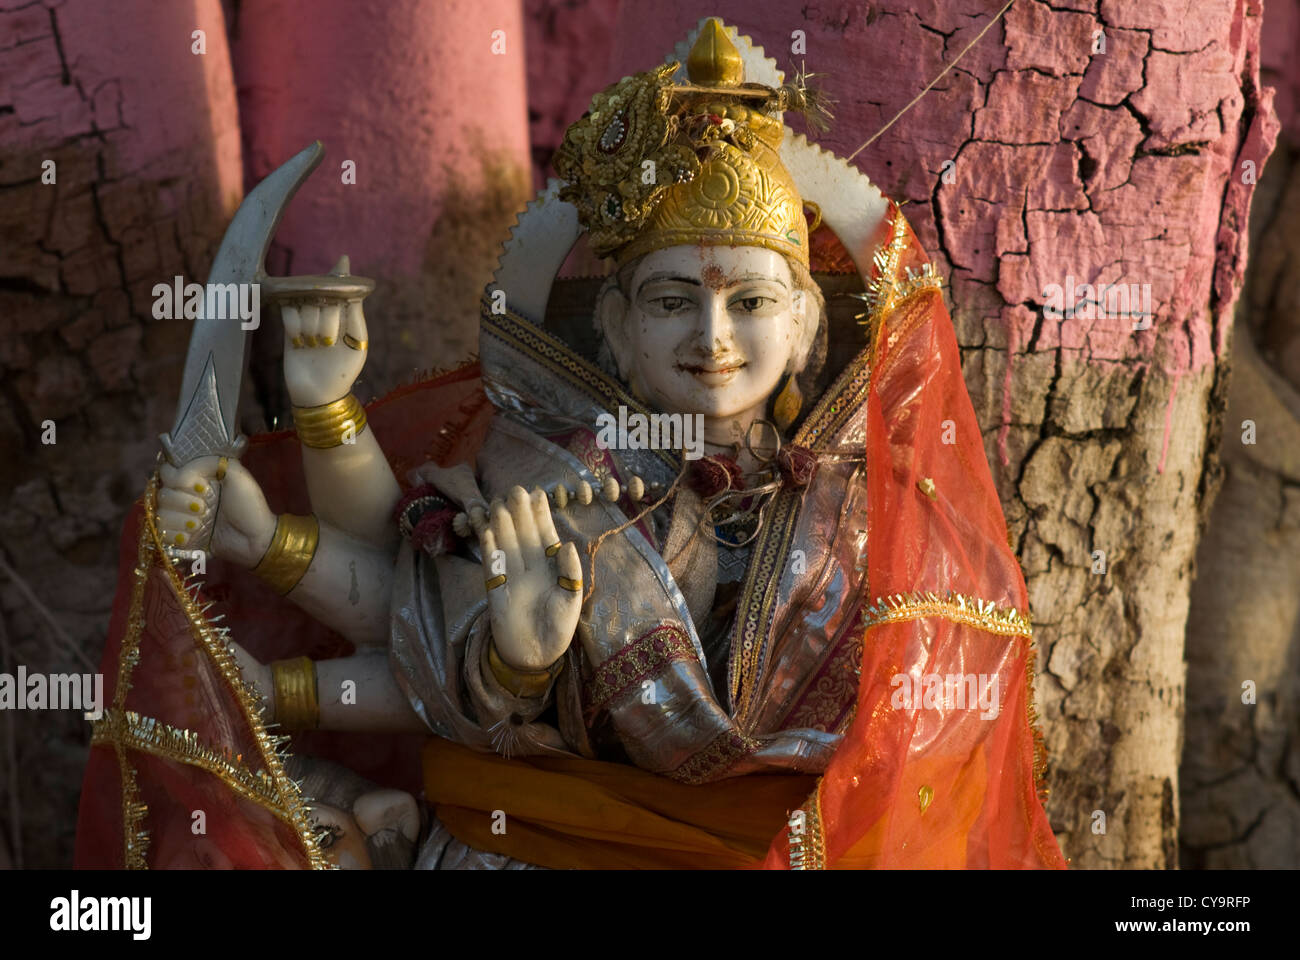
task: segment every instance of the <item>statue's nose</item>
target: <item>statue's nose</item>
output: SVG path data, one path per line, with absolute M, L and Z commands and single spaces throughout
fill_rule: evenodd
M 704 298 L 701 307 L 699 322 L 699 342 L 710 351 L 714 351 L 730 342 L 732 331 L 732 319 L 728 311 L 725 298 L 719 295 Z

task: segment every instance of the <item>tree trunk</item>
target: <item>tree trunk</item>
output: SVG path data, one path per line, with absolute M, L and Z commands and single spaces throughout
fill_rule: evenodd
M 1222 868 L 1294 868 L 1300 858 L 1300 749 L 1296 703 L 1300 693 L 1300 324 L 1300 134 L 1300 67 L 1294 55 L 1300 44 L 1300 4 L 1294 0 L 1270 0 L 1263 58 L 1264 80 L 1277 88 L 1278 111 L 1289 134 L 1264 171 L 1251 221 L 1253 256 L 1234 333 L 1234 366 L 1223 440 L 1224 483 L 1199 550 L 1188 634 L 1188 706 L 1182 768 L 1183 866 Z

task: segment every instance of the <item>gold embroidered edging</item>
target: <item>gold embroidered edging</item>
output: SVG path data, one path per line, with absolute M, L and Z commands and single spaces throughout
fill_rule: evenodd
M 873 366 L 880 354 L 885 319 L 910 299 L 923 292 L 941 290 L 944 282 L 929 261 L 918 269 L 907 267 L 904 278 L 898 276 L 902 256 L 908 245 L 906 223 L 900 208 L 895 204 L 889 240 L 877 250 L 873 257 L 874 274 L 867 283 L 863 294 L 855 295 L 866 304 L 866 313 L 857 317 L 867 328 Z
M 673 779 L 691 785 L 699 785 L 714 779 L 740 759 L 753 751 L 758 745 L 757 741 L 730 729 L 718 735 L 705 747 L 691 756 L 667 775 Z
M 791 553 L 790 548 L 803 496 L 797 491 L 782 490 L 777 496 L 772 513 L 754 547 L 737 609 L 738 614 L 732 637 L 728 671 L 730 695 L 735 721 L 743 729 L 753 705 L 754 695 L 764 662 L 770 622 L 778 594 L 781 578 Z
M 866 284 L 864 293 L 858 296 L 866 304 L 867 312 L 863 321 L 868 328 L 868 338 L 874 355 L 879 350 L 879 336 L 885 316 L 896 306 L 897 288 L 896 279 L 902 254 L 906 246 L 905 221 L 898 206 L 894 204 L 894 212 L 891 220 L 890 239 L 877 249 L 873 257 L 874 274 Z
M 144 752 L 160 758 L 200 768 L 215 776 L 241 796 L 279 814 L 278 800 L 274 785 L 266 771 L 254 773 L 239 763 L 237 758 L 215 750 L 201 742 L 195 732 L 177 728 L 131 711 L 108 710 L 93 732 L 92 744 L 104 743 Z
M 953 592 L 941 595 L 931 592 L 918 592 L 877 598 L 874 604 L 863 605 L 862 622 L 865 627 L 888 623 L 898 623 L 929 617 L 936 617 L 1001 635 L 1032 637 L 1032 627 L 1029 619 L 1014 608 L 1002 608 L 991 602 Z
M 662 624 L 622 648 L 598 666 L 586 689 L 587 708 L 585 712 L 589 721 L 629 691 L 640 690 L 643 682 L 660 674 L 675 662 L 697 660 L 694 648 L 682 630 L 674 624 Z
M 1050 789 L 1047 782 L 1048 772 L 1048 757 L 1045 739 L 1039 724 L 1034 685 L 1034 667 L 1037 651 L 1035 641 L 1029 640 L 1025 668 L 1027 696 L 1026 704 L 1027 718 L 1031 735 L 1033 755 L 1033 776 L 1035 792 L 1042 804 L 1046 805 L 1050 795 Z
M 788 828 L 788 853 L 790 870 L 824 870 L 826 866 L 825 842 L 820 801 L 822 778 L 819 777 L 813 792 L 799 809 L 803 814 L 803 835 L 795 834 L 792 826 Z
M 290 738 L 283 736 L 271 737 L 263 719 L 264 706 L 252 687 L 245 680 L 227 642 L 229 628 L 216 628 L 207 620 L 206 611 L 211 602 L 201 608 L 190 594 L 188 585 L 175 569 L 171 556 L 163 547 L 156 525 L 155 508 L 159 478 L 155 472 L 146 491 L 144 525 L 195 637 L 233 693 L 248 725 L 276 794 L 276 813 L 296 831 L 311 869 L 332 869 L 318 841 L 308 804 L 299 787 L 285 772 L 284 761 L 288 755 L 283 746 Z
M 143 597 L 149 569 L 150 549 L 149 528 L 142 517 L 137 544 L 137 556 L 127 622 L 119 654 L 118 675 L 114 693 L 114 710 L 122 710 L 130 688 L 132 673 L 140 658 L 139 646 L 143 628 Z M 135 770 L 120 743 L 112 742 L 118 764 L 121 790 L 122 824 L 124 850 L 123 865 L 128 870 L 148 870 L 146 855 L 149 847 L 149 831 L 145 828 L 148 806 L 142 802 Z M 92 722 L 92 744 L 102 722 L 102 717 Z M 147 490 L 144 501 L 147 513 L 152 493 Z

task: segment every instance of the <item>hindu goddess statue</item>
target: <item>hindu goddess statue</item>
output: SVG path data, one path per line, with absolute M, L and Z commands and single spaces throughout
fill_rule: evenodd
M 482 302 L 479 361 L 362 407 L 351 392 L 369 345 L 358 285 L 279 277 L 295 431 L 253 438 L 245 454 L 163 463 L 127 525 L 119 603 L 105 656 L 110 705 L 96 726 L 80 823 L 79 862 L 92 866 L 745 867 L 1063 867 L 1041 805 L 1041 761 L 1032 723 L 1032 660 L 1026 595 L 982 446 L 939 281 L 901 213 L 860 172 L 784 127 L 782 111 L 818 109 L 802 78 L 790 84 L 748 39 L 706 18 L 660 67 L 625 78 L 596 96 L 555 156 L 559 177 L 520 217 Z M 578 239 L 612 268 L 597 280 L 556 280 Z M 275 514 L 267 501 L 310 508 Z

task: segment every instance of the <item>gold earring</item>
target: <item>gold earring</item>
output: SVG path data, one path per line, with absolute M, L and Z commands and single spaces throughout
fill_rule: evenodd
M 777 425 L 783 432 L 789 429 L 798 416 L 801 409 L 803 398 L 798 385 L 795 374 L 790 374 L 785 384 L 775 400 L 773 414 Z

